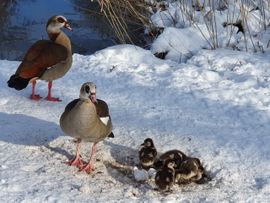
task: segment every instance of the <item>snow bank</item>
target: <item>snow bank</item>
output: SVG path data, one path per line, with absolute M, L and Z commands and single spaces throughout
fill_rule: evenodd
M 164 4 L 161 8 L 157 9 L 152 15 L 150 19 L 153 27 L 165 29 L 154 41 L 151 47 L 152 53 L 163 52 L 168 52 L 165 59 L 170 59 L 179 62 L 185 62 L 196 53 L 203 48 L 211 49 L 220 48 L 229 48 L 235 50 L 242 50 L 252 52 L 262 52 L 269 48 L 269 26 L 270 19 L 269 2 L 265 1 L 225 1 L 205 1 L 164 1 L 158 4 Z
M 7 87 L 6 82 L 20 62 L 0 61 L 1 70 L 0 75 L 0 123 L 1 127 L 0 142 L 0 202 L 145 202 L 228 202 L 265 202 L 269 199 L 270 175 L 270 135 L 270 120 L 269 51 L 264 54 L 253 54 L 221 49 L 216 51 L 201 50 L 185 64 L 179 64 L 172 61 L 163 61 L 152 56 L 151 52 L 129 45 L 124 45 L 107 48 L 90 56 L 74 55 L 73 67 L 66 76 L 54 82 L 53 94 L 64 100 L 60 103 L 53 103 L 43 100 L 35 102 L 28 99 L 31 90 L 30 86 L 19 92 Z M 63 162 L 72 157 L 75 152 L 75 145 L 70 138 L 65 136 L 59 128 L 59 118 L 66 104 L 78 96 L 81 84 L 90 80 L 97 84 L 97 97 L 106 100 L 109 105 L 114 127 L 115 138 L 99 143 L 96 157 L 95 170 L 92 174 L 79 173 L 76 168 L 66 166 Z M 147 137 L 153 138 L 158 151 L 162 152 L 172 149 L 178 149 L 191 156 L 200 158 L 214 180 L 206 184 L 200 185 L 192 184 L 184 186 L 175 186 L 170 194 L 164 195 L 154 190 L 151 183 L 141 183 L 136 181 L 132 173 L 112 166 L 115 161 L 133 167 L 138 163 L 138 146 Z M 42 96 L 47 95 L 47 85 L 43 82 L 37 82 L 37 92 Z M 82 150 L 83 159 L 87 159 L 91 144 L 84 143 Z

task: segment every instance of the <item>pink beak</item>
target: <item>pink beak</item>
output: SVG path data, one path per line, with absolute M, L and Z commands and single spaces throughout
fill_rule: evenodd
M 97 103 L 96 96 L 96 94 L 95 93 L 91 93 L 90 98 L 90 99 L 92 102 L 93 103 Z
M 72 31 L 72 29 L 68 22 L 66 22 L 64 26 L 66 28 L 71 31 Z

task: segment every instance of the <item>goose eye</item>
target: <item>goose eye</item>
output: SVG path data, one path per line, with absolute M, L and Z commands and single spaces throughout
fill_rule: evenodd
M 57 20 L 59 23 L 64 23 L 65 21 L 62 17 L 58 17 Z
M 88 95 L 90 91 L 90 88 L 87 84 L 87 86 L 85 86 L 85 91 Z

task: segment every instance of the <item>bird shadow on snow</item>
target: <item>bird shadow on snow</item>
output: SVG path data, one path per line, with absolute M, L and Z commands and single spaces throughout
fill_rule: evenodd
M 152 190 L 152 189 L 149 185 L 145 184 L 143 184 L 144 186 L 145 187 L 141 187 L 143 183 L 138 182 L 134 179 L 133 171 L 133 167 L 139 162 L 135 159 L 138 157 L 138 152 L 136 149 L 122 145 L 118 144 L 108 141 L 103 141 L 104 145 L 106 145 L 110 147 L 110 153 L 114 161 L 112 162 L 104 162 L 105 165 L 107 169 L 108 174 L 114 179 L 118 182 L 120 182 L 123 184 L 127 185 L 132 186 L 139 189 L 140 191 L 144 193 L 148 190 Z
M 105 140 L 104 139 L 103 143 L 108 146 L 110 147 L 110 153 L 113 159 L 117 162 L 122 164 L 131 165 L 135 165 L 135 163 L 138 163 L 138 160 L 136 160 L 136 157 L 138 157 L 138 152 L 136 149 L 126 146 L 118 144 Z
M 36 146 L 47 145 L 51 141 L 57 138 L 60 133 L 59 127 L 56 123 L 43 120 L 33 117 L 21 114 L 8 114 L 0 112 L 0 123 L 1 129 L 0 140 L 6 142 L 21 145 L 32 146 Z

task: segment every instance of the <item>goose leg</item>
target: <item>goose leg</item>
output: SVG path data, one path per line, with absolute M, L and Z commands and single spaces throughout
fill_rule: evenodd
M 79 138 L 77 141 L 76 151 L 76 155 L 75 158 L 67 162 L 66 163 L 71 166 L 76 166 L 80 168 L 83 166 L 83 163 L 81 159 L 80 150 L 80 145 L 81 141 Z
M 44 98 L 48 101 L 60 102 L 61 100 L 58 98 L 52 97 L 51 95 L 52 81 L 49 81 L 48 84 L 48 94 L 46 98 Z
M 94 143 L 92 147 L 92 148 L 90 156 L 89 162 L 82 167 L 79 171 L 84 171 L 89 174 L 92 170 L 93 168 L 93 158 L 96 151 L 96 144 L 98 143 Z
M 39 97 L 41 96 L 35 94 L 35 89 L 36 81 L 35 79 L 32 83 L 32 94 L 30 95 L 30 99 L 37 101 L 38 101 L 43 97 Z

